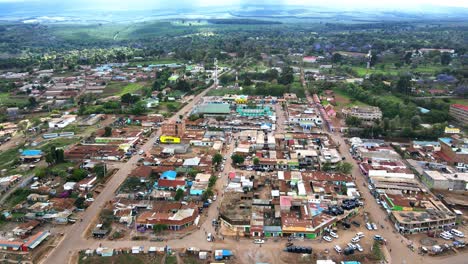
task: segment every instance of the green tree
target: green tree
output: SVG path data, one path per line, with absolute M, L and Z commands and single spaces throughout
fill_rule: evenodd
M 72 171 L 72 175 L 69 178 L 69 180 L 76 182 L 78 182 L 83 179 L 87 177 L 88 176 L 88 172 L 86 170 L 82 169 L 75 169 Z
M 222 162 L 223 158 L 223 157 L 220 153 L 216 153 L 212 158 L 212 163 L 216 165 L 218 165 Z
M 179 188 L 178 188 L 175 195 L 174 199 L 177 201 L 179 201 L 183 198 L 184 194 L 184 190 Z
M 112 128 L 108 126 L 107 125 L 104 129 L 104 132 L 103 136 L 106 137 L 110 137 L 112 134 Z
M 106 170 L 105 166 L 107 165 L 104 164 L 99 164 L 95 166 L 93 170 L 96 175 L 98 179 L 102 179 L 105 178 Z
M 64 154 L 64 150 L 62 149 L 57 149 L 56 152 L 56 163 L 63 163 L 65 160 Z
M 197 114 L 194 114 L 190 115 L 188 119 L 191 121 L 195 121 L 199 119 L 201 117 Z
M 331 61 L 334 63 L 340 63 L 342 60 L 342 55 L 339 53 L 334 53 L 332 56 Z
M 332 166 L 330 162 L 327 162 L 323 164 L 322 169 L 323 171 L 327 172 L 332 170 Z
M 260 160 L 258 159 L 260 158 L 256 157 L 253 159 L 253 164 L 255 165 L 259 165 Z
M 244 157 L 238 154 L 235 154 L 231 156 L 232 162 L 235 164 L 240 164 L 244 163 L 245 160 Z
M 362 121 L 358 117 L 352 116 L 348 116 L 345 121 L 346 125 L 355 127 L 359 127 L 361 125 Z
M 80 209 L 84 209 L 85 207 L 85 203 L 84 205 L 85 199 L 84 197 L 78 197 L 75 201 L 75 203 L 74 203 L 77 208 Z
M 347 174 L 351 174 L 353 166 L 351 163 L 345 162 L 341 162 L 343 163 L 340 163 L 339 167 L 339 171 L 342 173 Z
M 443 52 L 440 57 L 441 63 L 441 64 L 445 66 L 450 64 L 450 63 L 452 59 L 451 54 L 447 52 Z
M 155 233 L 159 233 L 167 229 L 168 226 L 165 224 L 155 224 L 153 227 L 154 234 Z
M 422 122 L 422 120 L 420 116 L 418 115 L 416 115 L 412 117 L 410 121 L 411 125 L 411 126 L 413 130 L 418 128 Z

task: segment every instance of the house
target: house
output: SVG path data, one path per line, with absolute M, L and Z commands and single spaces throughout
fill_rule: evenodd
M 161 190 L 170 190 L 174 191 L 178 189 L 186 190 L 185 189 L 186 182 L 183 180 L 175 180 L 159 179 L 154 185 L 156 189 Z
M 129 177 L 139 178 L 140 182 L 148 182 L 150 178 L 152 175 L 152 168 L 149 166 L 139 166 L 133 170 L 130 174 Z
M 137 217 L 136 221 L 137 225 L 146 227 L 147 228 L 152 228 L 156 225 L 161 224 L 166 225 L 168 230 L 181 230 L 193 224 L 198 216 L 198 209 L 196 204 L 192 204 L 184 205 L 178 203 L 168 206 L 168 208 L 158 208 L 151 211 L 144 212 Z
M 36 220 L 30 220 L 30 221 L 23 223 L 19 225 L 12 230 L 14 235 L 22 237 L 26 235 L 29 235 L 34 229 L 40 225 L 40 222 Z
M 24 161 L 29 161 L 39 159 L 41 159 L 43 155 L 43 153 L 41 150 L 37 150 L 28 149 L 24 150 L 23 150 L 20 155 L 20 159 Z
M 69 125 L 75 121 L 77 116 L 75 115 L 64 115 L 59 118 L 52 118 L 48 123 L 49 128 L 64 128 Z
M 160 179 L 176 180 L 174 179 L 176 179 L 177 173 L 176 171 L 170 170 L 171 171 L 166 171 L 162 173 Z
M 202 160 L 198 157 L 193 157 L 195 158 L 186 159 L 183 164 L 184 167 L 194 167 L 199 165 L 200 164 L 200 160 Z
M 358 106 L 354 106 L 349 108 L 344 108 L 342 111 L 343 115 L 346 117 L 352 116 L 366 121 L 380 120 L 382 118 L 382 114 L 381 110 L 377 107 L 367 106 L 369 107 Z
M 97 179 L 96 175 L 95 177 L 91 176 L 92 177 L 87 177 L 77 183 L 78 187 L 80 191 L 88 191 L 93 188 L 95 183 L 96 183 Z
M 307 56 L 303 57 L 303 62 L 306 63 L 313 63 L 317 62 L 317 57 L 313 56 Z

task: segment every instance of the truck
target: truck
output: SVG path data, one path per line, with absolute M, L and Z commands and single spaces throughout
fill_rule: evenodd
M 233 255 L 232 251 L 224 249 L 219 249 L 221 250 L 215 250 L 215 260 L 219 260 L 228 259 L 233 256 Z

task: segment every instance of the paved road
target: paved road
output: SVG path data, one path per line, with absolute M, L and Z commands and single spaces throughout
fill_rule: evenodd
M 90 248 L 99 243 L 100 242 L 85 239 L 85 233 L 89 225 L 94 222 L 94 220 L 108 201 L 112 200 L 118 187 L 123 183 L 131 171 L 137 166 L 137 162 L 140 156 L 138 155 L 133 155 L 125 165 L 121 167 L 108 182 L 100 194 L 96 197 L 94 202 L 87 208 L 82 217 L 82 222 L 78 222 L 68 228 L 63 238 L 58 244 L 41 262 L 53 264 L 60 263 L 67 263 L 73 251 L 84 248 Z M 180 115 L 185 115 L 185 113 L 190 111 L 195 104 L 210 90 L 214 88 L 214 85 L 194 97 L 194 99 L 168 119 L 168 122 L 177 120 Z M 146 152 L 151 149 L 155 141 L 160 135 L 160 129 L 159 131 L 140 148 Z

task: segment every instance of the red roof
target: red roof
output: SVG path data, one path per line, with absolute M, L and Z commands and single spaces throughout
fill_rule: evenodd
M 450 105 L 455 108 L 462 109 L 460 110 L 468 111 L 468 107 L 467 105 L 455 104 Z
M 158 187 L 164 187 L 171 188 L 169 187 L 176 188 L 180 186 L 185 186 L 185 181 L 183 180 L 175 180 L 159 179 L 158 182 Z
M 152 168 L 148 166 L 140 166 L 136 168 L 130 173 L 131 178 L 132 177 L 147 178 L 151 176 L 152 172 Z

